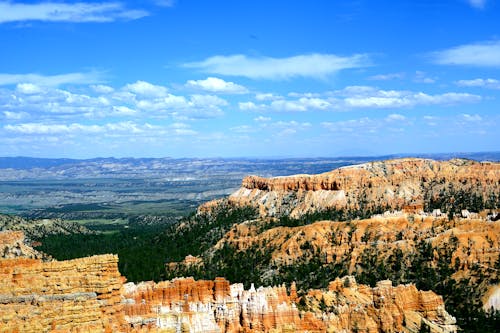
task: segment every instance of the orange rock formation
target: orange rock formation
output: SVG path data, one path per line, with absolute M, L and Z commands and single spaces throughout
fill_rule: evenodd
M 437 332 L 455 332 L 454 319 L 447 314 L 440 297 L 431 292 L 419 292 L 413 285 L 393 287 L 389 282 L 384 282 L 373 288 L 356 284 L 352 277 L 346 277 L 348 282 L 337 280 L 331 283 L 329 290 L 311 290 L 303 297 L 305 304 L 300 310 L 295 285 L 291 285 L 289 290 L 284 286 L 244 290 L 242 284 L 231 284 L 223 278 L 218 278 L 213 281 L 196 281 L 190 278 L 159 282 L 126 283 L 117 268 L 118 257 L 113 255 L 100 255 L 75 260 L 43 262 L 38 259 L 22 257 L 0 260 L 0 332 L 221 332 L 333 332 L 341 330 L 349 333 L 361 328 L 368 332 L 393 331 L 403 328 L 418 328 L 424 321 Z M 18 234 L 2 234 L 1 240 L 7 243 L 18 239 Z M 323 310 L 318 304 L 321 300 L 329 307 Z
M 123 331 L 127 326 L 122 313 L 121 296 L 121 291 L 123 280 L 118 271 L 117 267 L 118 257 L 113 255 L 103 255 L 74 260 L 45 262 L 35 259 L 21 258 L 0 260 L 0 332 L 46 332 L 50 331 L 59 332 L 102 332 Z
M 266 178 L 251 176 L 244 178 L 241 188 L 229 197 L 229 202 L 236 205 L 257 207 L 262 217 L 288 215 L 296 217 L 312 212 L 329 208 L 363 209 L 381 207 L 387 210 L 422 205 L 425 193 L 438 197 L 442 190 L 447 191 L 451 188 L 464 191 L 469 194 L 480 195 L 485 200 L 491 196 L 500 197 L 500 163 L 480 162 L 458 159 L 447 161 L 437 161 L 426 159 L 406 158 L 344 167 L 318 175 L 298 175 L 287 177 Z M 212 202 L 200 207 L 201 211 L 211 210 Z
M 435 332 L 456 332 L 455 319 L 445 312 L 442 298 L 432 292 L 418 291 L 414 285 L 392 287 L 391 281 L 382 281 L 374 288 L 357 284 L 353 277 L 346 277 L 342 280 L 338 279 L 330 283 L 329 290 L 311 290 L 304 296 L 305 304 L 302 309 L 298 309 L 295 291 L 292 287 L 289 294 L 284 286 L 244 290 L 242 284 L 231 284 L 222 278 L 218 278 L 214 281 L 196 281 L 190 278 L 157 283 L 126 284 L 125 296 L 127 300 L 125 310 L 129 320 L 137 325 L 147 323 L 156 323 L 161 329 L 195 332 L 350 332 L 358 331 L 371 332 L 417 331 L 422 323 L 426 323 Z M 320 302 L 327 308 L 321 309 Z

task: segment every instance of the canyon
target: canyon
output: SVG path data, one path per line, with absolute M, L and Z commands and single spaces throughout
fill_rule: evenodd
M 33 242 L 18 231 L 0 232 L 0 332 L 378 332 L 455 332 L 489 320 L 495 328 L 495 310 L 500 310 L 500 225 L 498 208 L 500 197 L 500 164 L 459 159 L 440 161 L 413 158 L 373 162 L 340 168 L 323 174 L 266 178 L 251 176 L 244 178 L 241 187 L 228 197 L 207 202 L 199 206 L 195 214 L 180 221 L 151 239 L 151 246 L 174 238 L 173 248 L 163 248 L 165 258 L 169 258 L 168 250 L 183 255 L 180 261 L 165 261 L 166 278 L 162 281 L 127 282 L 118 269 L 118 257 L 110 254 L 58 261 L 32 248 Z
M 431 291 L 418 291 L 413 284 L 393 287 L 391 281 L 380 281 L 375 288 L 357 284 L 354 278 L 349 276 L 332 281 L 326 290 L 310 290 L 299 299 L 295 286 L 262 287 L 245 290 L 242 284 L 230 284 L 225 278 L 218 278 L 212 281 L 196 281 L 191 278 L 179 278 L 171 281 L 134 283 L 126 283 L 118 270 L 118 258 L 114 255 L 102 255 L 65 261 L 33 259 L 30 253 L 20 251 L 17 257 L 4 258 L 0 260 L 0 332 L 158 332 L 293 332 L 352 332 L 360 330 L 368 332 L 416 332 L 424 324 L 434 332 L 456 332 L 455 319 L 446 312 L 442 298 Z M 1 247 L 15 247 L 22 239 L 22 232 L 1 232 L 0 237 Z

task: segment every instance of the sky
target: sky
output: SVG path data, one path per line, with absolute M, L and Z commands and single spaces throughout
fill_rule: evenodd
M 221 1 L 215 0 L 87 1 L 78 2 L 48 1 L 0 1 L 0 156 L 66 157 L 70 158 L 117 157 L 319 157 L 452 152 L 500 151 L 500 0 L 335 1 L 331 0 L 286 0 Z

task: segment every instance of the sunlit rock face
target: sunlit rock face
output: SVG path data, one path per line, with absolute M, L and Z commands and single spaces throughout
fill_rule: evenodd
M 121 293 L 124 280 L 117 268 L 118 257 L 113 255 L 100 255 L 86 258 L 64 261 L 43 262 L 37 259 L 20 258 L 0 260 L 0 332 L 46 332 L 50 331 L 65 332 L 101 332 L 126 331 L 129 325 L 124 319 Z
M 293 284 L 288 290 L 285 286 L 252 288 L 245 290 L 241 284 L 231 284 L 223 278 L 218 278 L 214 281 L 195 281 L 191 277 L 156 283 L 127 284 L 125 288 L 126 303 L 125 308 L 127 320 L 137 327 L 147 325 L 170 331 L 203 332 L 353 332 L 360 330 L 367 332 L 390 332 L 417 331 L 424 322 L 436 332 L 456 332 L 455 319 L 445 311 L 442 298 L 431 291 L 419 291 L 412 285 L 401 285 L 393 288 L 391 281 L 380 281 L 375 288 L 357 284 L 353 277 L 345 277 L 331 282 L 328 290 L 309 290 L 300 302 Z
M 318 175 L 298 175 L 286 177 L 265 178 L 254 176 L 250 176 L 243 179 L 241 188 L 229 197 L 229 202 L 236 205 L 257 207 L 262 217 L 290 215 L 293 219 L 306 214 L 331 208 L 336 209 L 361 210 L 378 209 L 386 210 L 401 209 L 407 206 L 421 207 L 432 199 L 438 199 L 439 196 L 461 192 L 480 197 L 484 202 L 493 197 L 498 201 L 500 194 L 500 163 L 495 163 L 456 159 L 448 161 L 437 161 L 426 159 L 405 158 L 344 167 Z M 206 207 L 202 206 L 202 210 L 208 208 L 210 204 Z

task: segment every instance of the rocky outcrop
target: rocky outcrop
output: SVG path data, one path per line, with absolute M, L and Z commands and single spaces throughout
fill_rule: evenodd
M 251 176 L 244 178 L 241 188 L 229 197 L 229 202 L 236 205 L 251 206 L 258 208 L 262 217 L 287 215 L 294 218 L 310 213 L 327 209 L 345 209 L 357 211 L 402 209 L 406 206 L 415 204 L 423 206 L 431 202 L 438 202 L 446 196 L 455 196 L 460 193 L 476 196 L 482 205 L 498 204 L 500 196 L 500 163 L 484 162 L 456 159 L 448 161 L 437 161 L 426 159 L 405 158 L 344 167 L 318 175 L 299 175 L 287 177 L 266 178 Z
M 49 256 L 44 253 L 35 250 L 30 246 L 26 242 L 24 233 L 19 231 L 13 232 L 7 231 L 9 232 L 0 232 L 0 258 L 4 259 L 8 259 L 21 257 L 35 259 L 51 260 L 50 256 Z
M 59 261 L 43 262 L 37 259 L 21 258 L 0 260 L 0 332 L 116 332 L 128 330 L 128 325 L 124 318 L 121 300 L 121 292 L 124 279 L 117 270 L 118 257 L 114 255 L 103 255 L 66 261 Z
M 331 282 L 328 290 L 311 290 L 299 300 L 293 284 L 288 291 L 285 286 L 275 287 L 262 287 L 245 290 L 242 284 L 231 284 L 223 278 L 218 278 L 214 281 L 196 281 L 191 278 L 156 283 L 127 284 L 125 290 L 127 319 L 138 327 L 146 325 L 153 326 L 169 331 L 204 332 L 363 332 L 417 332 L 423 324 L 430 326 L 433 332 L 456 332 L 455 319 L 445 311 L 442 298 L 432 292 L 418 291 L 414 285 L 401 285 L 394 288 L 390 281 L 379 282 L 375 288 L 357 284 L 353 277 L 345 277 Z
M 27 219 L 17 216 L 0 214 L 0 231 L 22 231 L 30 240 L 39 239 L 48 235 L 63 234 L 96 234 L 96 232 L 88 229 L 84 226 L 75 222 L 72 222 L 59 219 Z

